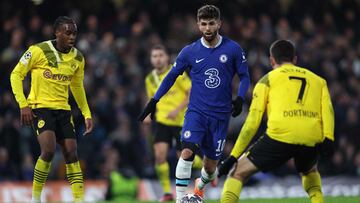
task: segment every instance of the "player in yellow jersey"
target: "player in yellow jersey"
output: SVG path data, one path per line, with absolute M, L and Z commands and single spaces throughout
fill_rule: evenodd
M 169 175 L 170 171 L 167 160 L 168 150 L 172 147 L 174 138 L 176 141 L 176 148 L 179 153 L 181 149 L 180 136 L 189 97 L 189 93 L 191 86 L 191 82 L 187 74 L 182 74 L 176 81 L 174 85 L 158 104 L 156 110 L 154 147 L 155 159 L 155 167 L 159 180 L 164 192 L 164 194 L 160 201 L 160 202 L 171 201 L 174 199 L 171 191 L 171 184 Z M 154 69 L 147 75 L 145 82 L 148 98 L 152 98 L 163 80 L 172 67 L 169 63 L 169 56 L 166 49 L 163 45 L 155 45 L 150 52 L 150 60 Z M 200 157 L 196 156 L 194 166 L 202 167 L 202 161 Z M 150 117 L 146 117 L 145 123 L 151 123 Z
M 221 199 L 221 203 L 237 203 L 243 185 L 248 178 L 258 171 L 269 171 L 287 162 L 290 158 L 294 158 L 296 167 L 302 178 L 303 187 L 310 197 L 312 203 L 323 203 L 323 196 L 321 188 L 321 178 L 317 168 L 318 153 L 326 155 L 331 151 L 334 138 L 334 113 L 326 81 L 309 70 L 296 66 L 295 46 L 287 40 L 278 40 L 271 45 L 270 52 L 270 63 L 274 69 L 257 82 L 253 92 L 253 97 L 248 116 L 229 158 L 224 161 L 218 170 L 220 175 L 226 174 L 237 161 L 235 168 L 230 174 L 225 182 Z M 243 154 L 247 146 L 257 131 L 266 109 L 268 118 L 266 134 L 262 137 Z
M 76 137 L 69 104 L 68 105 L 69 87 L 85 119 L 86 130 L 84 136 L 92 131 L 93 125 L 90 111 L 87 102 L 85 91 L 83 84 L 84 76 L 84 68 L 85 60 L 81 52 L 74 47 L 77 31 L 77 26 L 74 20 L 65 16 L 59 16 L 54 23 L 54 28 L 56 39 L 39 43 L 31 46 L 23 55 L 11 74 L 11 85 L 16 99 L 19 104 L 21 121 L 22 124 L 32 126 L 36 133 L 41 150 L 41 154 L 35 166 L 34 173 L 32 196 L 32 202 L 40 202 L 42 190 L 50 170 L 51 164 L 56 148 L 57 142 L 61 147 L 66 164 L 66 172 L 72 191 L 75 203 L 84 201 L 84 190 L 83 177 L 77 155 L 77 146 Z M 28 72 L 31 72 L 31 89 L 27 100 L 23 92 L 23 86 L 22 82 Z

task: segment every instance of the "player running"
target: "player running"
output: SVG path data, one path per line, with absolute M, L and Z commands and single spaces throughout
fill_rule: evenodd
M 274 70 L 265 75 L 256 85 L 253 94 L 253 98 L 248 116 L 229 158 L 220 166 L 219 175 L 227 174 L 237 161 L 235 168 L 225 182 L 221 202 L 226 203 L 237 203 L 243 184 L 255 173 L 259 171 L 269 171 L 287 162 L 290 158 L 294 158 L 296 168 L 302 177 L 303 188 L 308 194 L 312 203 L 324 203 L 323 196 L 321 189 L 321 178 L 317 169 L 318 151 L 325 155 L 330 154 L 334 137 L 334 113 L 327 85 L 325 80 L 308 70 L 294 65 L 296 63 L 295 48 L 293 44 L 286 40 L 278 40 L 270 46 L 270 63 Z M 266 109 L 268 118 L 266 134 L 259 139 L 248 151 L 243 154 L 245 149 L 257 131 Z
M 176 141 L 176 148 L 179 153 L 181 149 L 180 140 L 181 130 L 184 120 L 185 112 L 188 104 L 191 85 L 191 82 L 187 74 L 184 74 L 178 78 L 168 93 L 164 95 L 161 101 L 157 104 L 155 120 L 155 136 L 154 140 L 155 166 L 158 178 L 163 189 L 164 194 L 160 201 L 161 202 L 170 201 L 174 200 L 172 193 L 171 194 L 170 169 L 167 160 L 168 150 L 172 147 L 174 138 Z M 154 69 L 146 76 L 145 83 L 148 98 L 152 98 L 165 77 L 171 69 L 171 65 L 169 63 L 169 56 L 166 48 L 162 45 L 155 45 L 150 52 L 150 60 Z M 194 163 L 194 167 L 201 168 L 202 166 L 202 160 L 199 156 L 195 156 Z M 151 123 L 149 115 L 144 122 Z
M 174 65 L 164 80 L 156 93 L 146 106 L 143 112 L 138 119 L 142 121 L 149 114 L 154 114 L 156 106 L 160 99 L 172 86 L 178 76 L 182 74 L 189 67 L 192 85 L 189 104 L 181 134 L 182 150 L 176 169 L 176 198 L 178 202 L 184 196 L 191 177 L 191 170 L 196 150 L 200 148 L 204 154 L 204 165 L 201 171 L 201 178 L 196 180 L 195 191 L 196 194 L 203 197 L 205 185 L 213 180 L 217 175 L 217 163 L 221 156 L 225 142 L 228 125 L 231 113 L 234 117 L 239 115 L 242 110 L 242 104 L 250 82 L 247 63 L 242 48 L 235 42 L 219 34 L 219 30 L 221 25 L 219 9 L 212 5 L 205 5 L 198 10 L 197 19 L 199 29 L 203 36 L 195 42 L 183 48 L 179 54 Z M 236 72 L 241 81 L 236 99 L 232 102 L 232 80 Z
M 22 124 L 32 126 L 36 132 L 38 141 L 41 149 L 41 154 L 35 165 L 32 194 L 32 202 L 40 202 L 42 190 L 50 170 L 51 164 L 56 148 L 56 143 L 60 144 L 66 164 L 66 172 L 72 191 L 75 203 L 84 201 L 84 188 L 83 177 L 77 155 L 77 145 L 75 132 L 68 100 L 69 93 L 68 92 L 69 86 L 74 97 L 85 119 L 86 130 L 84 136 L 92 131 L 93 125 L 90 110 L 88 106 L 85 91 L 83 84 L 84 76 L 84 68 L 85 60 L 81 52 L 74 47 L 77 31 L 77 26 L 74 20 L 66 16 L 62 16 L 57 18 L 54 24 L 56 39 L 39 43 L 31 46 L 23 55 L 11 74 L 11 85 L 16 99 L 19 104 L 21 121 Z M 30 70 L 31 74 L 31 89 L 27 100 L 23 92 L 23 86 L 22 81 Z

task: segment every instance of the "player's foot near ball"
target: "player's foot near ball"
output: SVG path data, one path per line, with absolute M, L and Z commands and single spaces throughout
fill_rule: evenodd
M 174 200 L 174 196 L 172 194 L 168 193 L 164 194 L 162 198 L 161 197 L 160 201 L 162 203 L 170 201 L 173 201 Z
M 197 178 L 195 181 L 194 194 L 200 196 L 203 200 L 204 196 L 205 188 L 199 189 L 199 188 L 198 186 L 201 180 L 200 178 Z

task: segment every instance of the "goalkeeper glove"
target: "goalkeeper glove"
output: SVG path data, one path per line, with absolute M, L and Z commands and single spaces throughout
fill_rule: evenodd
M 229 156 L 229 157 L 222 161 L 220 164 L 218 171 L 218 177 L 221 177 L 223 175 L 227 175 L 232 168 L 233 166 L 237 161 L 237 159 L 233 156 Z
M 142 122 L 150 113 L 151 120 L 152 119 L 153 121 L 156 108 L 156 105 L 158 101 L 159 100 L 157 100 L 153 98 L 151 98 L 151 99 L 147 104 L 144 109 L 142 113 L 138 116 L 138 120 Z
M 334 142 L 331 140 L 327 138 L 326 137 L 322 143 L 315 144 L 317 145 L 315 146 L 320 155 L 324 156 L 325 157 L 331 157 L 333 155 L 334 151 Z
M 239 96 L 237 96 L 235 100 L 232 101 L 232 106 L 233 104 L 232 111 L 232 117 L 236 117 L 241 114 L 242 110 L 243 99 Z

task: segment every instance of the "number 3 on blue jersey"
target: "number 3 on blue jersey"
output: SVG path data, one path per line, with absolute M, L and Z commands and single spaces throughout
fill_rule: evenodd
M 204 74 L 208 76 L 208 77 L 205 81 L 205 83 L 204 81 L 206 87 L 211 89 L 216 88 L 220 85 L 221 81 L 218 75 L 219 73 L 217 69 L 215 68 L 211 68 L 207 70 L 206 70 Z

